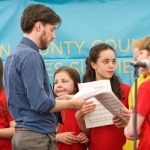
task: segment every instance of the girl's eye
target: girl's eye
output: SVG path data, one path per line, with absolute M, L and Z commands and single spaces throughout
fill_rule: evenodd
M 54 84 L 57 84 L 59 82 L 54 82 Z
M 104 64 L 107 64 L 108 62 L 109 61 L 104 61 Z
M 63 82 L 66 83 L 64 82 L 68 82 L 64 80 Z
M 117 63 L 116 62 L 116 61 L 117 60 L 113 61 L 113 64 Z

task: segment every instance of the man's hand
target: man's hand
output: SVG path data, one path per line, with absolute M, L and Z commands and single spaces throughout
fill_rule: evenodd
M 85 100 L 77 99 L 78 98 L 74 98 L 69 100 L 71 102 L 72 106 L 73 109 L 77 110 L 81 109 L 84 104 L 86 103 Z
M 72 95 L 68 95 L 66 94 L 58 97 L 56 97 L 56 100 L 68 100 L 72 98 L 74 96 Z

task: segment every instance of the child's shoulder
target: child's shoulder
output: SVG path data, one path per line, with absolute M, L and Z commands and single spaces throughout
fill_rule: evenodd
M 128 84 L 122 83 L 121 82 L 121 87 L 124 89 L 130 89 L 130 86 Z
M 149 90 L 150 84 L 150 79 L 144 82 L 140 85 L 140 88 L 148 88 Z

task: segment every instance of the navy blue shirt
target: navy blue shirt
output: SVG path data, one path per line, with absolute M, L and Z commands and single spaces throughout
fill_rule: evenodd
M 10 56 L 8 56 L 6 62 L 5 61 L 4 77 L 6 92 L 8 103 L 9 110 L 16 122 L 16 127 L 24 127 L 36 132 L 40 133 L 45 134 L 51 133 L 56 131 L 56 127 L 58 122 L 57 113 L 49 113 L 52 108 L 54 107 L 56 102 L 54 98 L 52 90 L 50 85 L 49 80 L 44 61 L 38 51 L 39 51 L 37 46 L 34 42 L 27 38 L 23 37 L 18 47 L 14 50 Z

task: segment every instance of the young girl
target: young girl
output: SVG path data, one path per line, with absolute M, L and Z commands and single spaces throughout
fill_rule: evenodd
M 86 70 L 85 74 L 83 78 L 83 82 L 88 82 L 97 80 L 101 80 L 110 79 L 112 90 L 114 93 L 127 108 L 128 99 L 128 95 L 131 88 L 127 85 L 122 83 L 121 84 L 118 77 L 114 74 L 116 58 L 114 49 L 110 46 L 106 44 L 99 44 L 93 47 L 92 47 L 90 51 L 89 56 L 86 61 Z M 124 135 L 124 130 L 122 124 L 126 124 L 125 123 L 121 121 L 118 117 L 114 116 L 113 121 L 115 124 L 98 127 L 87 129 L 85 127 L 84 118 L 83 120 L 84 115 L 92 111 L 93 111 L 92 106 L 88 104 L 89 105 L 84 105 L 82 109 L 78 111 L 77 110 L 76 116 L 78 124 L 81 130 L 86 133 L 89 137 L 89 150 L 121 150 L 123 146 L 125 143 L 126 139 Z M 119 128 L 116 127 L 121 127 Z
M 59 124 L 58 127 L 58 131 L 56 137 L 56 138 L 58 149 L 63 150 L 86 150 L 86 145 L 84 144 L 88 142 L 88 139 L 86 135 L 82 132 L 80 130 L 76 121 L 75 116 L 76 111 L 71 109 L 69 109 L 61 112 L 63 124 Z M 78 92 L 78 87 L 77 83 L 80 83 L 80 78 L 78 73 L 75 69 L 68 67 L 62 67 L 58 69 L 57 69 L 54 75 L 54 93 L 56 97 L 58 97 L 66 94 L 71 95 L 73 95 Z
M 15 122 L 13 118 L 11 116 L 8 110 L 6 99 L 5 88 L 4 90 L 3 81 L 3 65 L 1 57 L 0 59 L 0 150 L 12 150 L 11 139 L 12 138 L 15 131 Z
M 149 91 L 150 85 L 150 79 L 149 79 L 147 80 L 146 80 L 139 86 L 137 96 L 137 130 L 137 137 L 141 138 L 140 139 L 140 140 L 137 150 L 149 150 L 150 148 L 150 140 L 149 136 L 150 128 L 150 89 Z M 147 37 L 143 39 L 142 40 L 139 47 L 140 51 L 139 58 L 138 56 L 138 61 L 143 61 L 141 60 L 146 59 L 150 60 L 150 36 Z M 135 123 L 133 120 L 134 112 L 134 110 L 130 118 L 128 125 L 125 129 L 125 134 L 128 139 L 133 139 L 134 137 L 134 130 L 133 126 L 134 126 L 133 122 Z M 139 70 L 139 71 L 144 73 L 145 75 L 150 76 L 150 69 L 145 69 L 140 67 Z

